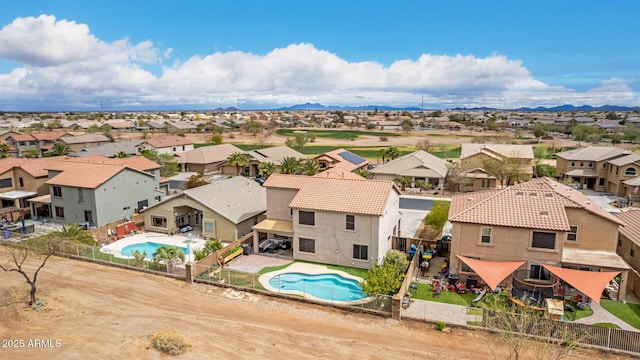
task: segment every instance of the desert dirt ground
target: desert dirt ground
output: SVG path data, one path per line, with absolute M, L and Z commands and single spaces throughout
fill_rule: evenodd
M 188 352 L 175 357 L 181 359 L 285 359 L 289 358 L 308 359 L 505 359 L 507 354 L 504 345 L 495 345 L 489 334 L 462 329 L 439 332 L 431 324 L 394 320 L 256 295 L 237 297 L 224 297 L 226 289 L 200 284 L 191 285 L 172 279 L 63 258 L 52 257 L 40 273 L 37 297 L 45 299 L 47 305 L 36 312 L 27 307 L 27 286 L 19 274 L 0 272 L 0 338 L 19 340 L 48 339 L 60 341 L 60 348 L 0 348 L 0 359 L 111 359 L 120 358 L 143 359 L 170 358 L 151 347 L 151 336 L 158 330 L 172 330 L 188 337 L 193 345 Z M 628 358 L 592 350 L 579 350 L 571 359 L 621 359 Z M 6 261 L 7 255 L 5 248 L 0 248 L 0 260 Z M 526 359 L 538 359 L 530 349 Z M 34 262 L 29 262 L 29 269 L 34 270 Z

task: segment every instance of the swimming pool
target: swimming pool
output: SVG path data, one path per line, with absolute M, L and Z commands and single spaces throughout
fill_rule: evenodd
M 171 247 L 173 245 L 160 244 L 152 242 L 144 242 L 146 243 L 141 243 L 129 245 L 122 248 L 121 252 L 123 256 L 132 257 L 133 251 L 138 250 L 142 253 L 146 251 L 148 260 L 149 259 L 153 258 L 153 253 L 159 248 L 163 246 Z M 173 246 L 179 248 L 187 256 L 187 248 L 179 247 L 177 246 Z
M 287 292 L 301 292 L 323 300 L 334 301 L 347 301 L 360 300 L 367 297 L 364 293 L 358 281 L 352 279 L 348 279 L 340 275 L 327 273 L 313 275 L 294 272 L 289 273 L 284 273 L 274 276 L 269 280 L 269 284 L 278 291 Z

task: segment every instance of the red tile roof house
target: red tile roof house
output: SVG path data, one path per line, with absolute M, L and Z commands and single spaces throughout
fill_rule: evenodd
M 315 156 L 313 159 L 317 164 L 320 172 L 321 171 L 332 168 L 341 168 L 351 172 L 366 168 L 369 163 L 370 162 L 342 148 L 341 148 Z
M 640 298 L 640 214 L 640 209 L 635 209 L 621 213 L 615 215 L 625 225 L 620 228 L 620 233 L 617 244 L 617 252 L 630 266 L 634 271 L 629 273 L 627 288 L 632 290 Z
M 621 281 L 618 299 L 624 299 L 629 266 L 616 252 L 616 248 L 620 219 L 605 211 L 580 192 L 549 178 L 538 178 L 518 184 L 503 189 L 453 195 L 448 219 L 453 224 L 450 260 L 451 273 L 456 273 L 462 278 L 475 274 L 458 259 L 457 255 L 483 260 L 496 261 L 527 261 L 520 270 L 526 270 L 529 277 L 541 282 L 550 279 L 549 274 L 539 265 L 543 264 L 592 271 L 621 271 Z
M 346 179 L 326 177 L 313 177 L 294 175 L 272 174 L 263 185 L 267 191 L 267 218 L 253 227 L 254 235 L 254 248 L 257 253 L 269 254 L 275 244 L 283 256 L 302 260 L 368 269 L 380 261 L 385 254 L 392 246 L 392 236 L 398 235 L 401 215 L 399 208 L 399 191 L 392 181 Z
M 49 179 L 46 183 L 50 188 L 50 213 L 54 221 L 65 223 L 73 223 L 88 222 L 94 225 L 99 226 L 129 217 L 150 205 L 161 201 L 164 193 L 160 188 L 159 164 L 140 156 L 120 159 L 97 156 L 90 156 L 79 158 L 65 158 L 64 160 L 54 161 L 47 165 Z
M 186 152 L 194 149 L 194 142 L 184 137 L 170 135 L 147 140 L 143 141 L 137 146 L 139 151 L 152 149 L 156 150 L 160 153 L 168 153 L 174 155 Z
M 7 137 L 6 142 L 15 148 L 16 155 L 19 157 L 28 156 L 40 157 L 47 151 L 48 151 L 57 140 L 66 134 L 66 132 L 56 131 L 41 131 L 39 132 L 34 132 L 30 134 L 17 134 Z

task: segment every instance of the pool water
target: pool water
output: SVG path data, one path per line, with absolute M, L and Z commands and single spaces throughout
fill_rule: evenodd
M 160 244 L 151 242 L 147 242 L 145 243 L 141 243 L 129 245 L 122 248 L 121 252 L 123 256 L 133 257 L 132 252 L 138 249 L 142 254 L 145 250 L 147 254 L 146 258 L 149 259 L 153 258 L 153 253 L 159 248 L 163 246 L 171 247 L 171 245 Z M 172 246 L 180 249 L 187 256 L 187 248 Z
M 317 298 L 330 301 L 348 301 L 359 300 L 367 297 L 364 293 L 358 281 L 346 278 L 337 274 L 320 274 L 314 275 L 299 273 L 284 273 L 275 276 L 269 280 L 269 284 L 280 291 L 299 291 Z

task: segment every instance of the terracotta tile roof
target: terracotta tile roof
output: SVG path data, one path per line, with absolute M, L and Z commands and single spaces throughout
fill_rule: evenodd
M 412 176 L 425 177 L 442 178 L 446 176 L 448 169 L 448 162 L 423 150 L 419 150 L 405 155 L 374 168 L 369 172 L 376 174 L 390 174 L 402 176 Z
M 147 143 L 155 148 L 160 148 L 176 146 L 188 145 L 192 145 L 194 142 L 184 137 L 178 136 L 165 136 L 157 138 L 153 139 L 150 139 L 143 142 L 141 144 Z
M 141 171 L 147 171 L 160 168 L 160 165 L 142 156 L 135 156 L 124 158 L 109 158 L 99 155 L 92 155 L 94 156 L 74 157 L 64 157 L 61 159 L 67 162 L 100 164 L 123 165 Z
M 15 141 L 35 141 L 36 139 L 36 138 L 29 134 L 15 134 L 8 137 L 12 139 Z
M 358 156 L 348 151 L 343 148 L 340 148 L 314 157 L 314 160 L 327 160 L 331 162 L 333 166 L 343 168 L 349 171 L 352 171 L 362 167 L 369 163 L 369 161 Z
M 364 180 L 365 178 L 350 171 L 339 167 L 334 167 L 336 168 L 331 168 L 314 175 L 314 177 L 336 178 L 343 179 L 347 179 Z
M 617 166 L 622 166 L 634 163 L 635 162 L 640 163 L 640 155 L 638 154 L 628 154 L 630 155 L 623 156 L 610 161 L 608 162 L 610 163 Z
M 565 209 L 568 208 L 583 209 L 620 225 L 620 220 L 589 200 L 585 195 L 569 187 L 549 178 L 538 178 L 522 183 L 503 189 L 455 195 L 453 196 L 448 219 L 452 222 L 472 223 L 497 226 L 527 228 L 545 230 L 566 231 L 570 230 L 570 226 Z
M 568 160 L 576 160 L 599 161 L 610 159 L 631 153 L 630 151 L 614 147 L 594 146 L 588 146 L 557 153 L 556 152 L 556 157 Z
M 67 144 L 79 144 L 83 143 L 104 142 L 110 142 L 109 138 L 101 134 L 81 134 L 83 135 L 71 136 L 64 136 L 59 140 Z
M 47 166 L 56 161 L 59 161 L 63 157 L 47 157 L 43 158 L 36 158 L 32 159 L 26 158 L 6 158 L 0 160 L 0 174 L 4 173 L 12 169 L 17 167 L 21 168 L 25 171 L 31 175 L 35 177 L 44 177 L 48 176 Z
M 56 161 L 50 164 L 46 169 L 62 171 L 48 180 L 45 184 L 95 189 L 106 182 L 117 174 L 123 171 L 133 171 L 153 178 L 152 174 L 128 165 L 125 161 L 107 161 L 103 162 L 93 161 L 74 161 L 77 160 L 84 160 L 88 158 L 65 158 L 64 160 Z M 124 159 L 108 159 L 111 160 L 126 160 Z
M 299 190 L 289 205 L 293 208 L 345 213 L 373 215 L 382 216 L 391 192 L 395 191 L 399 193 L 392 181 L 375 180 L 335 179 L 337 178 L 314 177 L 295 175 L 272 174 L 263 185 L 265 188 L 295 189 Z
M 179 154 L 180 161 L 181 163 L 196 164 L 207 164 L 225 161 L 233 152 L 242 152 L 242 150 L 231 144 L 221 144 L 219 145 L 214 145 L 201 147 Z
M 530 159 L 534 159 L 533 148 L 531 145 L 522 145 L 500 144 L 486 144 L 464 143 L 462 146 L 460 158 L 463 159 L 480 153 L 484 153 L 495 158 L 498 155 L 508 158 Z
M 633 209 L 616 215 L 622 222 L 624 226 L 620 227 L 619 231 L 623 235 L 635 243 L 635 244 L 640 245 L 640 209 Z
M 40 140 L 46 141 L 47 140 L 55 140 L 67 134 L 63 131 L 40 131 L 38 132 L 32 132 L 31 134 L 35 139 Z

